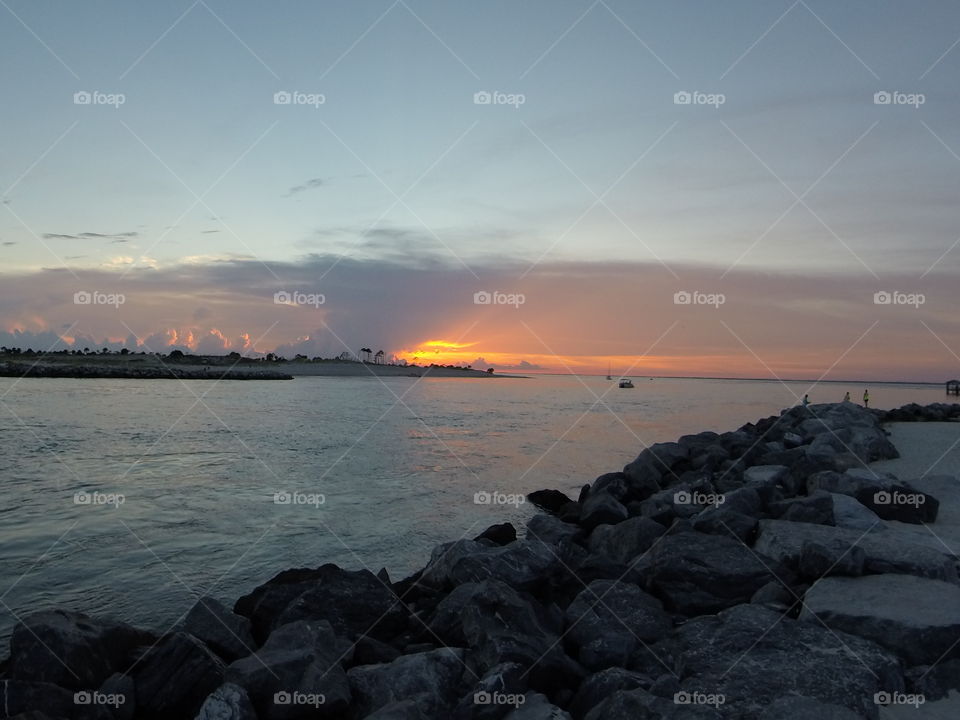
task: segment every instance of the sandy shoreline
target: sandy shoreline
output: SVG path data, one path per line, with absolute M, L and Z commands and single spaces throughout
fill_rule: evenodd
M 892 473 L 917 488 L 934 496 L 940 501 L 939 514 L 933 526 L 888 522 L 889 527 L 912 534 L 915 539 L 943 550 L 945 546 L 953 554 L 960 554 L 960 466 L 960 423 L 944 422 L 892 423 L 886 427 L 891 433 L 891 440 L 902 456 L 898 459 L 879 461 L 871 464 L 872 469 Z M 917 709 L 910 706 L 881 708 L 880 720 L 904 720 L 908 718 L 921 718 L 935 720 L 953 720 L 960 717 L 960 694 L 953 690 L 946 699 L 927 703 Z

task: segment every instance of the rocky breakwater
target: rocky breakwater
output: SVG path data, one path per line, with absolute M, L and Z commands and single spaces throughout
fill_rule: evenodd
M 648 718 L 833 719 L 877 718 L 882 703 L 926 703 L 960 686 L 960 581 L 957 557 L 945 547 L 912 542 L 900 523 L 936 524 L 939 503 L 904 480 L 868 469 L 873 460 L 897 457 L 877 413 L 847 403 L 796 408 L 724 434 L 708 432 L 649 447 L 621 471 L 602 475 L 573 499 L 551 489 L 527 497 L 547 511 L 532 518 L 519 538 L 511 525 L 494 526 L 477 538 L 439 545 L 422 571 L 396 583 L 382 572 L 348 571 L 333 565 L 284 571 L 229 607 L 202 597 L 178 627 L 163 635 L 62 610 L 26 616 L 13 632 L 9 658 L 2 666 L 0 707 L 9 718 L 192 718 L 226 720 L 317 718 L 532 720 Z M 947 412 L 960 418 L 960 405 Z

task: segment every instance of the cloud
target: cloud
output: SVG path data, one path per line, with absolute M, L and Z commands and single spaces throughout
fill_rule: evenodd
M 534 363 L 531 363 L 525 360 L 522 360 L 517 363 L 512 365 L 500 365 L 498 369 L 503 370 L 534 371 L 542 371 L 551 369 Z
M 45 239 L 111 239 L 115 241 L 125 242 L 130 238 L 138 237 L 139 233 L 135 231 L 128 231 L 114 234 L 108 234 L 92 232 L 84 232 L 72 234 L 45 233 L 41 236 Z
M 291 187 L 286 194 L 285 197 L 290 197 L 308 190 L 322 187 L 326 182 L 321 178 L 313 178 L 306 181 L 302 184 Z
M 147 346 L 193 348 L 330 357 L 366 346 L 409 357 L 407 348 L 423 348 L 428 363 L 439 347 L 441 361 L 524 371 L 547 370 L 605 371 L 610 358 L 619 371 L 640 374 L 807 377 L 899 379 L 940 381 L 956 375 L 956 359 L 930 331 L 960 353 L 960 319 L 954 311 L 960 297 L 953 274 L 934 272 L 921 280 L 906 273 L 877 281 L 864 273 L 790 274 L 738 269 L 723 277 L 723 268 L 695 264 L 674 265 L 680 281 L 654 263 L 543 263 L 524 277 L 526 264 L 473 265 L 479 280 L 464 268 L 404 265 L 377 260 L 341 258 L 319 254 L 294 262 L 271 262 L 269 271 L 260 261 L 231 258 L 147 269 L 123 257 L 117 268 L 32 271 L 0 274 L 0 330 L 37 334 L 34 348 L 49 337 L 50 328 L 77 325 L 73 333 L 86 338 L 125 338 L 133 331 Z M 925 293 L 926 303 L 919 307 L 874 304 L 874 293 L 883 290 Z M 80 290 L 125 294 L 123 306 L 74 305 L 73 295 Z M 473 294 L 482 291 L 524 295 L 524 304 L 475 303 Z M 273 295 L 281 291 L 324 297 L 323 303 L 276 304 Z M 681 292 L 724 295 L 723 305 L 675 302 Z
M 211 234 L 218 233 L 221 231 L 218 229 L 213 229 L 209 230 L 205 230 L 201 231 L 201 234 Z
M 13 246 L 19 244 L 15 241 L 4 241 L 1 246 L 8 247 Z

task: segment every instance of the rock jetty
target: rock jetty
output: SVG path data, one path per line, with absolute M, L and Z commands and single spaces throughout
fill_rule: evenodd
M 910 406 L 885 413 L 845 403 L 793 408 L 729 433 L 706 432 L 651 446 L 620 471 L 601 475 L 574 499 L 552 489 L 527 496 L 542 509 L 518 536 L 510 526 L 495 526 L 477 538 L 440 544 L 423 570 L 404 580 L 332 565 L 283 571 L 229 607 L 203 596 L 178 626 L 164 635 L 63 609 L 26 615 L 12 633 L 9 658 L 0 665 L 0 711 L 15 718 L 285 720 L 298 718 L 520 720 L 613 720 L 637 718 L 772 720 L 876 718 L 886 703 L 921 705 L 960 687 L 960 579 L 957 556 L 944 546 L 919 542 L 899 524 L 936 524 L 939 502 L 904 479 L 871 471 L 868 463 L 899 456 L 882 425 L 886 421 L 960 420 L 960 405 Z

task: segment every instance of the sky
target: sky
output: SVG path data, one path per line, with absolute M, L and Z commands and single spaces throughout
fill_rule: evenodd
M 37 349 L 123 347 L 139 350 L 326 356 L 370 346 L 392 358 L 528 371 L 792 378 L 943 381 L 960 375 L 960 205 L 960 106 L 960 7 L 950 2 L 708 2 L 384 0 L 310 1 L 182 0 L 145 4 L 109 1 L 0 0 L 0 345 Z

